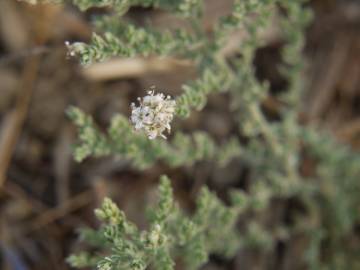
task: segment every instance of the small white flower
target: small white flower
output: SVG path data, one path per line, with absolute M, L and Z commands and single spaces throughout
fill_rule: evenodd
M 70 57 L 74 57 L 78 55 L 81 55 L 85 50 L 86 44 L 81 42 L 77 42 L 71 43 L 69 41 L 65 41 L 65 45 L 67 49 L 67 56 Z
M 134 126 L 135 130 L 139 130 L 143 129 L 145 133 L 149 139 L 154 139 L 159 136 L 166 138 L 163 133 L 166 129 L 169 133 L 171 129 L 170 122 L 172 121 L 175 111 L 175 107 L 176 103 L 173 99 L 172 101 L 170 96 L 166 96 L 161 93 L 155 94 L 152 89 L 143 99 L 138 98 L 139 102 L 138 108 L 133 102 L 131 105 L 132 113 L 130 119 Z

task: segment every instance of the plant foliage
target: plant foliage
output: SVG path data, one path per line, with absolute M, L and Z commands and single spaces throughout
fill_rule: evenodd
M 214 141 L 209 134 L 198 132 L 188 135 L 177 131 L 171 140 L 149 140 L 144 134 L 135 133 L 127 118 L 121 115 L 114 116 L 106 133 L 97 127 L 92 118 L 74 106 L 67 111 L 79 130 L 79 143 L 75 149 L 75 160 L 81 161 L 90 156 L 117 155 L 131 161 L 134 167 L 142 169 L 152 166 L 160 160 L 173 167 L 189 166 L 198 161 L 213 160 L 224 167 L 232 158 L 237 157 L 252 169 L 250 191 L 235 190 L 231 192 L 232 204 L 227 206 L 207 188 L 203 187 L 197 198 L 197 209 L 191 217 L 175 202 L 169 179 L 163 176 L 159 189 L 159 203 L 152 208 L 148 230 L 142 231 L 125 218 L 125 214 L 109 199 L 105 199 L 103 205 L 94 212 L 103 225 L 96 231 L 88 229 L 81 232 L 82 239 L 97 247 L 95 253 L 82 253 L 69 257 L 70 264 L 76 267 L 95 266 L 102 270 L 119 269 L 145 269 L 150 265 L 155 269 L 174 269 L 176 263 L 187 265 L 185 269 L 197 269 L 207 261 L 209 254 L 217 253 L 229 257 L 233 256 L 238 249 L 249 245 L 270 250 L 279 236 L 275 233 L 265 230 L 255 219 L 249 223 L 247 233 L 241 235 L 235 225 L 244 212 L 271 211 L 271 202 L 275 199 L 285 201 L 289 199 L 299 201 L 305 210 L 297 215 L 294 222 L 280 227 L 288 239 L 295 235 L 301 235 L 308 239 L 306 250 L 298 259 L 303 261 L 309 269 L 358 269 L 360 264 L 356 251 L 348 240 L 353 234 L 359 221 L 360 185 L 359 154 L 334 141 L 329 134 L 316 128 L 299 124 L 298 118 L 305 81 L 302 71 L 306 63 L 302 54 L 305 41 L 304 32 L 311 19 L 312 15 L 304 0 L 235 0 L 231 13 L 215 22 L 210 35 L 202 26 L 204 3 L 200 0 L 74 0 L 69 1 L 83 10 L 92 7 L 109 7 L 114 10 L 114 15 L 97 18 L 95 22 L 96 30 L 89 43 L 76 42 L 68 45 L 70 55 L 76 56 L 84 66 L 113 57 L 154 56 L 168 56 L 191 60 L 197 68 L 198 78 L 183 85 L 181 94 L 176 97 L 176 116 L 185 118 L 190 116 L 193 110 L 202 110 L 206 105 L 208 95 L 226 92 L 231 96 L 231 108 L 238 123 L 238 131 L 248 139 L 242 144 L 236 137 L 227 139 L 221 145 Z M 256 51 L 267 42 L 260 33 L 270 25 L 279 29 L 283 43 L 281 72 L 288 82 L 288 90 L 276 97 L 282 103 L 277 122 L 268 120 L 262 110 L 263 101 L 270 96 L 268 83 L 257 79 L 253 64 Z M 148 26 L 144 28 L 128 22 L 122 16 L 133 6 L 150 7 L 172 13 L 186 20 L 193 27 L 161 31 Z M 223 50 L 234 32 L 240 30 L 246 34 L 230 58 Z M 317 163 L 311 175 L 306 175 L 299 169 L 305 157 Z M 61 2 L 51 0 L 43 2 Z

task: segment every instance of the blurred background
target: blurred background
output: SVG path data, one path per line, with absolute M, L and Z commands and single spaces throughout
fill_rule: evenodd
M 171 169 L 161 164 L 145 171 L 133 170 L 126 161 L 111 157 L 99 159 L 88 159 L 80 165 L 74 162 L 72 156 L 72 146 L 76 141 L 76 129 L 63 113 L 69 105 L 76 105 L 92 115 L 99 126 L 105 128 L 113 114 L 119 112 L 129 116 L 130 111 L 129 104 L 153 85 L 171 95 L 179 93 L 181 84 L 197 75 L 189 64 L 171 60 L 143 59 L 116 59 L 84 69 L 77 62 L 66 55 L 65 41 L 88 41 L 92 31 L 91 20 L 94 15 L 107 13 L 108 9 L 92 9 L 84 13 L 71 6 L 47 5 L 32 6 L 15 0 L 0 0 L 0 269 L 68 269 L 65 259 L 69 254 L 82 248 L 76 236 L 77 228 L 84 226 L 98 226 L 92 211 L 106 195 L 114 198 L 129 217 L 142 227 L 145 205 L 153 200 L 159 174 L 167 173 L 173 180 L 176 196 L 183 206 L 191 208 L 199 186 L 206 183 L 221 196 L 225 196 L 228 187 L 241 187 L 248 175 L 248 168 L 237 161 L 230 164 L 224 169 L 215 168 L 209 163 L 200 163 L 190 168 Z M 309 2 L 315 13 L 314 20 L 307 33 L 306 55 L 308 62 L 305 77 L 308 81 L 301 119 L 306 123 L 319 125 L 333 134 L 339 140 L 358 152 L 360 144 L 360 0 L 314 0 Z M 174 130 L 181 129 L 188 133 L 194 130 L 207 130 L 218 142 L 237 132 L 236 124 L 228 108 L 230 98 L 225 94 L 211 96 L 205 109 L 185 121 L 176 120 Z M 292 244 L 292 252 L 275 250 L 265 253 L 244 249 L 231 261 L 213 256 L 204 269 L 282 269 L 286 270 L 302 269 L 293 257 L 295 251 L 303 248 L 302 239 L 296 239 Z M 281 41 L 269 32 L 270 40 L 266 46 L 258 50 L 254 64 L 259 78 L 269 80 L 274 93 L 286 88 L 286 82 L 274 67 L 280 62 Z M 163 12 L 137 8 L 130 11 L 128 17 L 142 24 L 146 17 L 159 28 L 181 23 L 174 18 Z M 214 19 L 229 12 L 231 0 L 208 0 L 206 8 L 205 27 L 209 27 Z M 277 103 L 270 98 L 265 104 L 269 110 L 276 110 Z

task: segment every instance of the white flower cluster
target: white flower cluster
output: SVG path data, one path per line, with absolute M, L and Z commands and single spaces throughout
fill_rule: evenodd
M 131 105 L 132 113 L 130 119 L 134 126 L 135 130 L 139 130 L 143 129 L 149 139 L 154 139 L 159 136 L 166 138 L 163 133 L 166 129 L 169 133 L 171 129 L 170 124 L 173 118 L 176 104 L 174 100 L 171 100 L 171 96 L 166 96 L 161 93 L 155 94 L 152 89 L 143 99 L 138 98 L 140 104 L 137 108 L 133 102 Z
M 85 46 L 85 44 L 81 42 L 77 42 L 71 43 L 69 41 L 65 41 L 65 45 L 67 49 L 67 56 L 70 57 L 74 57 L 79 54 L 84 50 Z

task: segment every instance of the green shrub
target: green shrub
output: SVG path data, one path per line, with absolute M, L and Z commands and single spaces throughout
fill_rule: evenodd
M 305 251 L 297 259 L 304 262 L 309 269 L 358 269 L 360 263 L 355 248 L 346 240 L 355 237 L 355 228 L 359 221 L 360 155 L 334 141 L 330 135 L 313 127 L 300 125 L 297 118 L 305 83 L 302 71 L 305 64 L 302 52 L 304 45 L 304 31 L 311 20 L 312 14 L 304 0 L 235 0 L 231 13 L 214 23 L 211 35 L 202 28 L 203 4 L 201 0 L 72 0 L 82 10 L 92 7 L 110 7 L 115 11 L 113 15 L 98 17 L 95 22 L 96 32 L 89 43 L 76 42 L 67 45 L 70 55 L 77 57 L 84 66 L 113 57 L 156 56 L 168 56 L 191 60 L 199 74 L 198 78 L 183 85 L 181 94 L 175 98 L 175 116 L 185 118 L 190 116 L 193 110 L 202 110 L 206 105 L 208 95 L 226 92 L 231 96 L 231 109 L 238 122 L 238 132 L 247 138 L 247 143 L 241 143 L 237 137 L 228 138 L 219 146 L 208 133 L 198 132 L 189 135 L 176 131 L 172 139 L 168 141 L 160 138 L 150 140 L 145 133 L 134 131 L 129 120 L 121 115 L 114 116 L 106 133 L 100 132 L 92 118 L 77 108 L 69 108 L 68 115 L 79 128 L 79 143 L 75 149 L 75 159 L 81 161 L 90 156 L 117 155 L 131 161 L 135 168 L 142 169 L 152 166 L 160 160 L 171 167 L 190 166 L 198 161 L 213 160 L 220 166 L 225 166 L 234 157 L 252 167 L 251 184 L 248 192 L 231 191 L 232 204 L 227 206 L 205 186 L 198 196 L 196 212 L 190 217 L 174 201 L 169 179 L 163 177 L 160 184 L 159 203 L 153 207 L 148 231 L 140 231 L 110 199 L 105 199 L 103 205 L 95 213 L 103 224 L 98 230 L 85 229 L 81 232 L 82 239 L 97 247 L 95 254 L 83 252 L 69 257 L 68 261 L 75 267 L 96 266 L 100 269 L 145 269 L 150 265 L 156 269 L 174 269 L 175 261 L 186 265 L 186 269 L 197 269 L 207 261 L 209 254 L 218 253 L 228 257 L 234 256 L 237 250 L 248 246 L 271 250 L 281 234 L 286 236 L 284 241 L 296 235 L 301 235 L 307 239 Z M 260 33 L 270 25 L 278 28 L 283 42 L 281 71 L 288 83 L 287 91 L 275 97 L 281 101 L 280 121 L 268 121 L 261 108 L 262 103 L 269 94 L 269 84 L 256 79 L 253 63 L 256 50 L 267 43 Z M 188 21 L 192 26 L 191 30 L 180 29 L 161 31 L 148 27 L 139 27 L 121 18 L 132 6 L 150 7 L 172 13 Z M 305 210 L 295 216 L 293 224 L 283 224 L 271 231 L 257 223 L 256 212 L 271 211 L 271 202 L 276 199 L 285 202 L 290 199 L 298 201 Z M 232 34 L 240 28 L 247 36 L 240 42 L 232 56 L 224 55 L 223 50 Z M 240 234 L 235 223 L 244 212 L 255 213 L 246 233 Z M 302 175 L 300 167 L 305 157 L 317 163 L 313 175 Z

